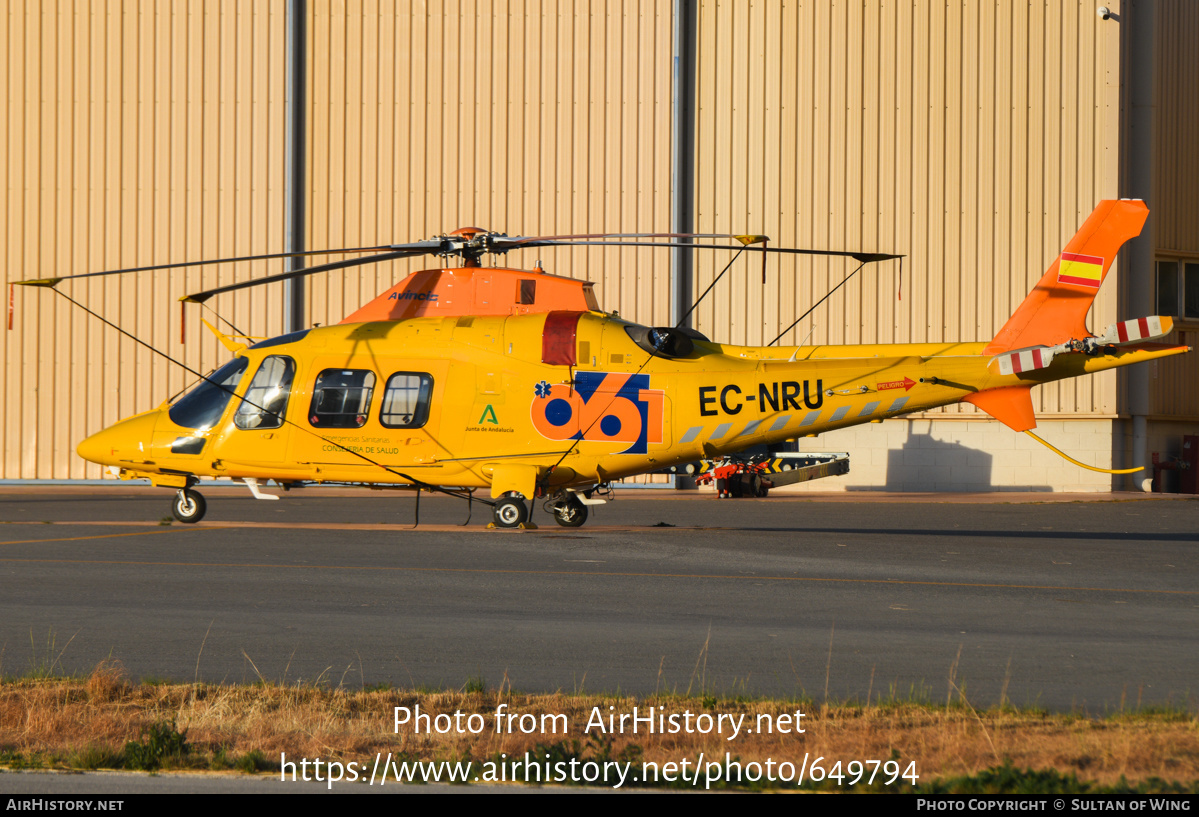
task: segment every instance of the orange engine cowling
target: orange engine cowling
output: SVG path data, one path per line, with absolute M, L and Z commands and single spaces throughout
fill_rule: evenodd
M 344 319 L 341 323 L 402 320 L 419 317 L 444 317 L 517 315 L 558 311 L 577 312 L 600 311 L 591 282 L 545 274 L 539 270 L 534 271 L 499 268 L 465 267 L 415 272 Z

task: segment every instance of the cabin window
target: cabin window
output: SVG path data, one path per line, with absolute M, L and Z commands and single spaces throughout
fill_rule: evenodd
M 178 426 L 199 430 L 207 430 L 218 422 L 235 391 L 248 364 L 248 359 L 244 357 L 237 357 L 210 375 L 200 384 L 174 404 L 168 411 L 169 419 Z
M 418 428 L 425 424 L 428 418 L 433 381 L 430 375 L 422 373 L 401 372 L 392 375 L 387 382 L 381 409 L 380 421 L 383 426 L 390 428 Z
M 240 429 L 272 429 L 282 427 L 295 372 L 295 364 L 292 358 L 285 356 L 268 356 L 263 360 L 234 416 L 235 425 Z
M 312 426 L 323 428 L 357 428 L 365 425 L 376 379 L 375 374 L 368 370 L 327 369 L 320 373 L 315 382 L 309 420 Z

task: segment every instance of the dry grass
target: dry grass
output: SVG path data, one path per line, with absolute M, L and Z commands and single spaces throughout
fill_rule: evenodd
M 1139 714 L 1104 718 L 999 710 L 977 712 L 969 707 L 904 703 L 872 707 L 803 705 L 778 701 L 706 700 L 665 696 L 639 699 L 598 695 L 528 695 L 493 691 L 454 692 L 374 691 L 272 685 L 130 684 L 116 663 L 103 663 L 86 679 L 27 679 L 0 683 L 0 763 L 63 766 L 98 765 L 90 759 L 118 757 L 128 741 L 138 740 L 153 723 L 175 722 L 192 748 L 186 766 L 229 765 L 257 749 L 277 768 L 279 756 L 365 760 L 380 752 L 425 759 L 514 757 L 557 741 L 579 741 L 582 755 L 632 756 L 662 762 L 729 753 L 742 761 L 789 760 L 798 764 L 805 753 L 836 761 L 900 758 L 904 767 L 914 759 L 922 781 L 973 774 L 1008 760 L 1017 768 L 1052 769 L 1103 785 L 1157 778 L 1191 784 L 1199 779 L 1199 720 L 1186 713 Z M 715 734 L 635 735 L 628 733 L 604 737 L 582 731 L 595 706 L 602 712 L 631 713 L 634 706 L 668 712 L 746 714 L 747 726 L 760 715 L 805 712 L 805 734 L 743 734 L 731 742 Z M 483 734 L 415 734 L 409 726 L 394 732 L 393 709 L 418 706 L 426 713 L 479 713 L 488 723 Z M 503 703 L 511 713 L 566 714 L 571 727 L 569 734 L 495 734 L 494 712 Z

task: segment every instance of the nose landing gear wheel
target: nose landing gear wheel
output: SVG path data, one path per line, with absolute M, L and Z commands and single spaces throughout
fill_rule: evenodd
M 572 495 L 556 505 L 553 510 L 554 519 L 561 527 L 581 527 L 587 520 L 589 512 L 587 506 Z
M 494 524 L 500 528 L 515 528 L 527 521 L 529 513 L 527 507 L 522 499 L 517 497 L 505 497 L 494 506 Z
M 201 494 L 190 489 L 179 489 L 172 505 L 172 513 L 175 519 L 183 523 L 194 523 L 200 521 L 206 513 L 206 502 Z

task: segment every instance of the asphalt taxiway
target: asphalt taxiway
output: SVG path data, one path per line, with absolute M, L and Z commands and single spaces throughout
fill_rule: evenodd
M 580 529 L 563 529 L 538 510 L 538 531 L 488 531 L 489 509 L 477 505 L 470 526 L 462 502 L 426 495 L 415 531 L 410 493 L 296 490 L 278 502 L 262 502 L 230 489 L 208 490 L 209 514 L 199 525 L 168 524 L 169 491 L 123 487 L 0 487 L 0 674 L 89 672 L 102 659 L 117 658 L 132 678 L 460 688 L 473 679 L 526 691 L 568 690 L 807 696 L 811 698 L 965 697 L 976 706 L 1000 702 L 1100 712 L 1148 704 L 1191 705 L 1199 672 L 1199 501 L 1121 496 L 1022 495 L 891 497 L 862 494 L 729 500 L 661 491 L 627 491 Z

